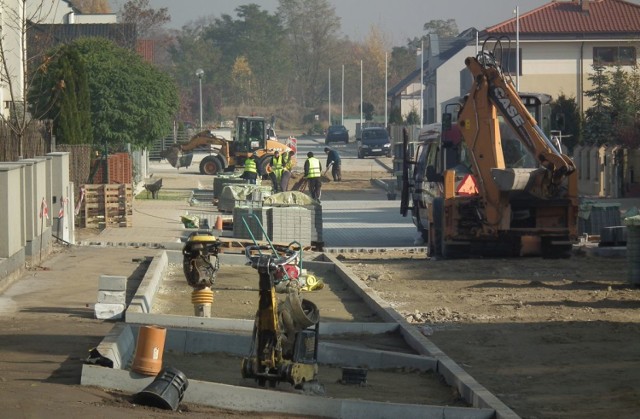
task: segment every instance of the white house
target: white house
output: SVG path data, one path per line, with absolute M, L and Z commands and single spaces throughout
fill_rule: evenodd
M 27 27 L 32 24 L 69 24 L 92 23 L 116 23 L 116 14 L 81 15 L 71 6 L 70 2 L 63 0 L 34 0 L 30 1 L 16 0 L 5 0 L 0 3 L 0 40 L 6 62 L 6 68 L 0 68 L 0 77 L 3 81 L 0 85 L 0 102 L 3 106 L 1 110 L 3 117 L 8 117 L 11 101 L 23 102 L 25 87 L 24 70 L 30 56 L 27 51 Z

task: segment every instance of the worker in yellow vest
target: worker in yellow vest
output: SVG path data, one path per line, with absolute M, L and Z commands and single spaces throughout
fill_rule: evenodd
M 256 184 L 257 176 L 257 163 L 253 154 L 249 152 L 244 162 L 244 169 L 243 173 L 241 177 L 246 180 L 248 184 Z
M 284 153 L 283 158 L 283 166 L 284 164 L 280 185 L 282 193 L 283 192 L 287 191 L 289 182 L 292 175 L 292 170 L 295 164 L 295 151 L 291 149 L 288 153 Z
M 304 165 L 304 175 L 307 180 L 310 194 L 312 198 L 317 199 L 320 203 L 321 189 L 321 175 L 322 167 L 321 163 L 319 159 L 315 158 L 313 152 L 307 152 L 307 159 Z
M 283 168 L 283 159 L 280 154 L 279 150 L 275 150 L 274 154 L 271 159 L 269 165 L 269 175 L 272 182 L 272 188 L 274 193 L 280 192 L 281 190 L 280 184 L 282 176 Z

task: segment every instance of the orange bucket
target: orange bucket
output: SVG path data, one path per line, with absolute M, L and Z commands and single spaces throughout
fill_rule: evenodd
M 166 336 L 166 329 L 155 326 L 141 326 L 139 330 L 134 359 L 132 365 L 132 370 L 140 374 L 156 376 L 162 370 L 162 362 L 164 347 Z

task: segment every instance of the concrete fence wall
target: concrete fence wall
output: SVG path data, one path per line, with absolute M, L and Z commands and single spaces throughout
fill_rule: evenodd
M 36 264 L 51 251 L 53 234 L 73 244 L 73 216 L 74 207 L 73 186 L 69 181 L 69 153 L 65 152 L 50 153 L 45 156 L 19 160 L 14 162 L 0 162 L 0 290 L 24 269 L 27 263 Z M 45 215 L 45 207 L 48 219 Z
M 640 185 L 634 177 L 634 165 L 639 168 L 640 156 L 640 150 L 629 149 L 618 146 L 609 147 L 603 146 L 599 147 L 593 146 L 576 146 L 572 156 L 578 172 L 578 190 L 580 195 L 598 197 L 618 198 L 632 196 L 638 196 Z

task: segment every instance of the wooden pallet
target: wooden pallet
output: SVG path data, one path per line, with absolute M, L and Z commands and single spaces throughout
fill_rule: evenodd
M 133 201 L 133 189 L 131 184 L 114 184 L 100 185 L 88 184 L 84 185 L 85 195 L 82 208 L 81 216 L 79 222 L 80 227 L 89 228 L 124 227 L 132 227 Z

